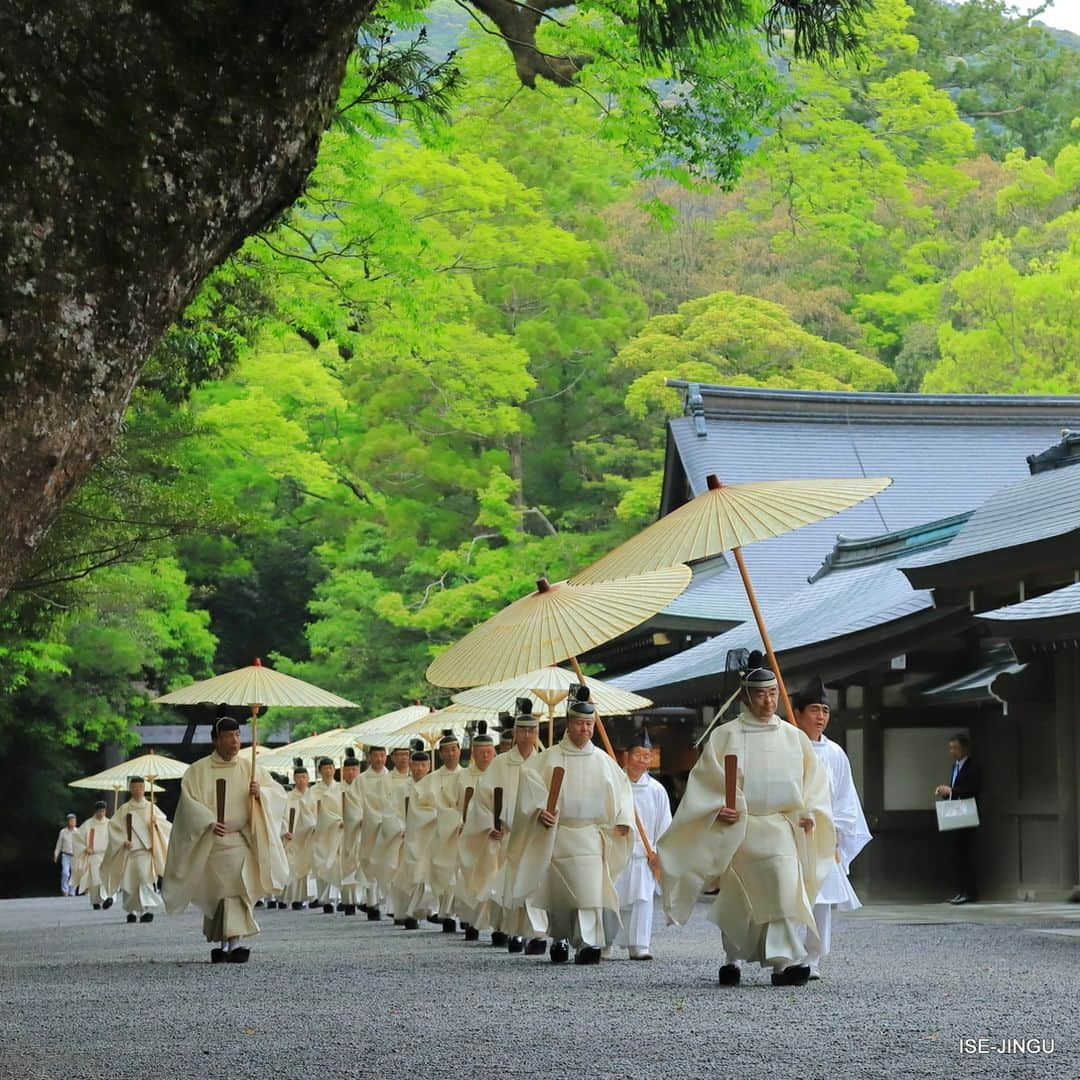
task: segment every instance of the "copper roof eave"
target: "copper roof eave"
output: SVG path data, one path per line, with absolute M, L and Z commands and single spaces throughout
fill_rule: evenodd
M 1031 573 L 1038 573 L 1056 566 L 1066 569 L 1076 569 L 1080 560 L 1080 529 L 1073 532 L 1010 547 L 1000 547 L 954 560 L 899 568 L 915 589 L 974 587 L 987 582 L 1002 580 L 1022 580 Z
M 787 683 L 792 684 L 812 674 L 819 674 L 828 682 L 843 679 L 925 644 L 927 630 L 931 628 L 942 634 L 954 633 L 971 625 L 972 616 L 966 607 L 953 606 L 944 608 L 927 608 L 889 623 L 843 636 L 789 650 L 777 649 L 777 657 Z M 655 707 L 671 703 L 690 704 L 708 704 L 716 699 L 724 673 L 717 672 L 680 682 L 634 690 L 653 699 Z

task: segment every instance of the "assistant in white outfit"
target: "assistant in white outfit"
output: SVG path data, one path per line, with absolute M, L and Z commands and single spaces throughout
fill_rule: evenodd
M 816 929 L 805 931 L 805 942 L 812 979 L 820 978 L 820 964 L 831 949 L 832 910 L 851 911 L 862 906 L 849 880 L 850 864 L 871 838 L 852 775 L 849 761 L 843 749 L 824 735 L 830 716 L 828 696 L 821 678 L 815 677 L 792 699 L 795 721 L 807 736 L 816 755 L 828 777 L 836 836 L 836 853 L 834 865 L 822 885 L 813 907 Z
M 625 948 L 632 960 L 650 960 L 654 899 L 661 891 L 657 875 L 658 861 L 655 853 L 658 840 L 671 823 L 670 799 L 665 788 L 649 775 L 653 747 L 644 727 L 626 746 L 625 770 L 630 781 L 638 820 L 648 839 L 653 859 L 648 857 L 636 824 L 633 833 L 635 842 L 630 858 L 615 884 L 619 899 L 621 926 L 614 945 Z

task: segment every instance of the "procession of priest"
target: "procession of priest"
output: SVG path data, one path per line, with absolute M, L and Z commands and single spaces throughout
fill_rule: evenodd
M 816 679 L 793 697 L 793 724 L 777 716 L 777 679 L 758 653 L 741 674 L 740 713 L 709 734 L 673 818 L 667 790 L 649 775 L 653 755 L 648 733 L 640 728 L 625 741 L 624 767 L 592 741 L 597 712 L 584 685 L 570 696 L 563 738 L 545 750 L 529 698 L 518 699 L 516 715 L 502 714 L 498 732 L 481 722 L 470 738 L 470 761 L 462 765 L 460 740 L 448 729 L 437 743 L 437 768 L 420 739 L 403 748 L 366 747 L 366 769 L 350 749 L 338 774 L 333 760 L 321 757 L 314 782 L 300 757 L 286 786 L 242 752 L 238 721 L 221 716 L 212 727 L 213 752 L 185 772 L 173 823 L 146 797 L 144 779 L 131 776 L 129 797 L 108 819 L 104 802 L 73 835 L 72 880 L 97 909 L 108 909 L 118 896 L 128 922 L 150 922 L 161 908 L 176 915 L 193 903 L 201 912 L 212 963 L 243 963 L 249 959 L 257 907 L 356 916 L 412 932 L 426 922 L 506 951 L 588 966 L 618 956 L 651 961 L 655 900 L 660 900 L 669 924 L 684 924 L 703 895 L 713 897 L 708 917 L 721 929 L 720 986 L 738 986 L 746 963 L 760 964 L 776 986 L 800 986 L 820 977 L 831 944 L 833 912 L 860 906 L 848 879 L 849 865 L 870 838 L 845 752 L 823 734 L 830 718 L 826 687 Z

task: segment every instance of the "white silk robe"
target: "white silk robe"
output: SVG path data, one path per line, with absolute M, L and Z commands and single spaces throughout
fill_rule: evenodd
M 810 742 L 827 775 L 836 837 L 836 854 L 828 875 L 820 887 L 815 903 L 836 905 L 838 910 L 847 911 L 858 909 L 861 904 L 848 878 L 851 863 L 872 838 L 863 811 L 853 779 L 849 760 L 841 747 L 822 735 L 819 740 Z
M 227 762 L 215 752 L 193 764 L 182 777 L 180 800 L 165 868 L 164 897 L 169 914 L 178 914 L 193 902 L 203 913 L 203 931 L 207 941 L 226 941 L 232 938 L 253 936 L 260 931 L 251 909 L 258 898 L 276 895 L 288 882 L 289 867 L 281 839 L 281 823 L 286 793 L 267 771 L 256 764 L 254 775 L 261 788 L 258 800 L 249 794 L 252 772 L 250 751 L 244 750 Z M 215 835 L 218 779 L 225 779 L 224 836 Z
M 155 887 L 157 879 L 163 875 L 172 826 L 160 808 L 145 797 L 139 800 L 130 799 L 121 804 L 109 822 L 109 845 L 101 868 L 107 896 L 119 891 L 123 892 L 123 905 L 125 912 L 138 914 L 160 907 L 161 902 Z M 131 849 L 125 848 L 128 816 L 132 824 Z
M 610 757 L 591 743 L 580 749 L 565 737 L 558 745 L 530 758 L 521 772 L 515 822 L 510 835 L 510 893 L 514 901 L 547 913 L 551 937 L 568 939 L 576 948 L 605 946 L 613 941 L 620 923 L 614 883 L 629 857 L 633 842 L 634 810 L 633 797 L 627 776 Z M 553 769 L 559 765 L 566 770 L 557 808 L 558 823 L 549 830 L 539 822 L 538 813 L 546 807 Z M 615 833 L 618 826 L 626 827 L 625 835 Z
M 728 960 L 751 960 L 778 969 L 798 962 L 806 956 L 799 928 L 814 926 L 812 904 L 834 861 L 835 840 L 827 777 L 804 733 L 776 716 L 762 723 L 746 713 L 715 729 L 690 776 L 685 796 L 658 847 L 664 885 L 664 906 L 672 921 L 685 924 L 704 885 L 720 888 L 709 918 L 722 929 Z M 724 756 L 733 753 L 738 758 L 737 823 L 727 825 L 716 818 L 725 801 Z M 810 817 L 816 825 L 808 837 L 797 822 Z
M 85 821 L 79 826 L 73 839 L 74 855 L 72 869 L 72 880 L 76 887 L 87 894 L 92 905 L 102 903 L 104 895 L 103 891 L 102 866 L 109 842 L 109 817 L 99 818 L 95 815 Z
M 307 903 L 314 899 L 309 884 L 309 877 L 312 872 L 316 814 L 314 790 L 310 787 L 302 794 L 294 788 L 287 795 L 283 812 L 282 827 L 283 842 L 289 866 L 289 880 L 281 897 L 288 903 Z M 292 839 L 286 840 L 285 834 L 291 831 Z M 292 820 L 292 826 L 290 830 L 290 816 Z

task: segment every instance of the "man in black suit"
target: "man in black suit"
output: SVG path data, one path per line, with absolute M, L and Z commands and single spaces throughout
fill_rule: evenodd
M 970 740 L 966 734 L 958 733 L 948 740 L 948 749 L 953 761 L 949 785 L 940 785 L 934 790 L 937 797 L 950 799 L 978 798 L 981 788 L 981 770 L 970 754 Z M 953 904 L 961 904 L 977 900 L 976 873 L 976 830 L 972 828 L 957 829 L 952 832 L 952 854 L 958 892 L 949 902 Z

